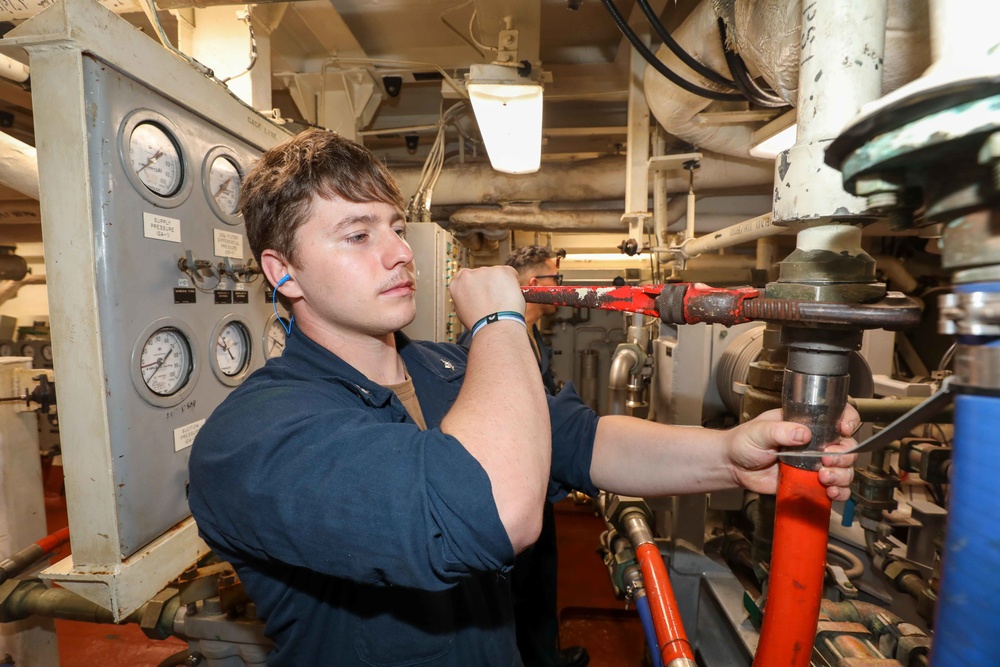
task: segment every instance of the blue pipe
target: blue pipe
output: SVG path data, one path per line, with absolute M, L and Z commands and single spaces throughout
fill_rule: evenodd
M 649 603 L 648 599 L 646 595 L 637 595 L 635 599 L 637 609 L 642 625 L 647 644 L 652 657 L 653 667 L 664 667 L 657 640 Z
M 936 666 L 990 667 L 996 665 L 1000 651 L 1000 634 L 997 630 L 997 611 L 1000 598 L 1000 495 L 997 488 L 997 475 L 1000 470 L 1000 397 L 965 394 L 957 396 L 955 404 L 955 433 L 950 477 L 949 510 L 941 586 L 937 608 L 931 665 Z M 960 344 L 1000 347 L 1000 339 L 981 337 L 961 337 Z M 955 291 L 985 287 L 968 285 Z

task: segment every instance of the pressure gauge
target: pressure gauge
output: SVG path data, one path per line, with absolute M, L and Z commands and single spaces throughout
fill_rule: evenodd
M 193 368 L 193 361 L 190 344 L 184 334 L 174 327 L 162 327 L 151 334 L 142 346 L 139 357 L 139 364 L 142 380 L 147 388 L 155 395 L 161 397 L 173 396 L 182 390 L 189 381 Z
M 219 156 L 212 161 L 209 171 L 209 187 L 210 195 L 222 213 L 226 215 L 235 215 L 237 211 L 240 187 L 242 182 L 242 176 L 239 169 L 233 161 L 227 157 Z
M 6 343 L 0 343 L 0 357 L 13 356 L 14 348 L 13 344 L 5 342 Z
M 252 348 L 251 337 L 247 326 L 234 315 L 227 315 L 217 324 L 213 333 L 213 345 L 214 349 L 211 358 L 211 363 L 218 380 L 230 386 L 235 386 L 242 382 L 249 373 L 252 359 Z
M 140 331 L 134 339 L 130 359 L 130 374 L 133 385 L 143 400 L 156 407 L 168 408 L 180 404 L 194 391 L 200 370 L 200 364 L 194 343 L 198 338 L 193 329 L 185 322 L 175 317 L 162 317 L 151 322 Z
M 50 343 L 45 343 L 40 347 L 40 352 L 42 359 L 46 361 L 51 362 L 53 358 L 53 354 L 52 347 Z
M 286 340 L 286 331 L 285 327 L 288 326 L 288 320 L 273 313 L 265 326 L 263 337 L 263 347 L 265 359 L 275 358 L 281 356 L 285 346 Z
M 183 163 L 180 149 L 175 139 L 161 126 L 153 122 L 141 122 L 133 128 L 128 140 L 128 151 L 131 167 L 138 180 L 155 194 L 165 198 L 176 194 L 180 189 L 183 179 Z
M 36 354 L 36 350 L 33 344 L 29 343 L 24 343 L 20 348 L 20 354 L 25 357 L 35 358 Z
M 150 109 L 139 108 L 133 111 L 124 118 L 118 132 L 118 150 L 125 175 L 138 194 L 148 202 L 162 208 L 175 208 L 186 201 L 190 193 L 194 179 L 190 178 L 189 162 L 179 131 L 168 118 Z

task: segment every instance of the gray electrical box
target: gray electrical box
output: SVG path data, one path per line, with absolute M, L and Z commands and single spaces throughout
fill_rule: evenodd
M 402 330 L 412 339 L 442 342 L 455 342 L 462 333 L 462 326 L 457 317 L 449 290 L 450 280 L 464 264 L 464 251 L 456 244 L 453 235 L 435 223 L 407 223 L 406 239 L 413 251 L 416 270 L 416 319 Z

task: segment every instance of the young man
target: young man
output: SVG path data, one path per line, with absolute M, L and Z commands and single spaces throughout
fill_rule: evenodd
M 268 665 L 515 667 L 520 664 L 514 639 L 508 573 L 515 556 L 537 539 L 544 500 L 574 487 L 595 495 L 598 488 L 639 496 L 710 491 L 740 485 L 763 493 L 776 491 L 776 448 L 806 443 L 810 431 L 771 415 L 723 432 L 662 425 L 622 416 L 599 418 L 570 390 L 547 398 L 520 315 L 525 307 L 514 269 L 505 266 L 460 271 L 450 285 L 459 318 L 467 328 L 481 321 L 468 355 L 458 346 L 410 341 L 398 331 L 414 318 L 414 258 L 405 240 L 402 197 L 390 175 L 369 151 L 328 131 L 308 131 L 266 152 L 246 180 L 240 197 L 249 243 L 268 280 L 290 304 L 295 320 L 283 354 L 253 374 L 221 404 L 203 426 L 191 451 L 190 505 L 204 540 L 236 569 L 276 645 Z M 831 498 L 848 498 L 852 457 L 829 457 L 819 475 Z M 852 411 L 841 426 L 851 432 L 857 418 Z

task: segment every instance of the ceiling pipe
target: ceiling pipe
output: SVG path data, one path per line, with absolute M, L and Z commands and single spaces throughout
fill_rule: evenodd
M 538 203 L 523 204 L 504 205 L 498 208 L 474 207 L 463 207 L 454 212 L 449 218 L 449 228 L 497 227 L 526 231 L 585 232 L 622 232 L 628 230 L 628 223 L 622 221 L 622 210 L 542 210 Z
M 508 201 L 570 201 L 615 200 L 624 199 L 626 162 L 625 157 L 611 157 L 570 163 L 544 163 L 535 174 L 513 175 L 493 171 L 488 163 L 459 164 L 443 168 L 433 192 L 433 204 L 440 206 L 450 205 L 493 204 Z M 715 155 L 704 155 L 695 182 L 699 192 L 754 187 L 770 190 L 773 182 L 773 170 L 770 163 Z M 409 197 L 416 190 L 421 168 L 391 169 L 405 197 Z M 688 192 L 688 176 L 686 172 L 671 173 L 666 177 L 667 192 Z
M 800 45 L 799 33 L 800 15 L 800 0 L 703 0 L 672 35 L 685 49 L 705 64 L 724 75 L 728 73 L 716 19 L 721 16 L 727 24 L 727 37 L 732 48 L 743 58 L 752 76 L 763 78 L 781 98 L 797 107 Z M 644 85 L 650 110 L 666 131 L 702 149 L 738 157 L 748 157 L 753 131 L 760 123 L 708 124 L 698 117 L 712 102 L 683 90 L 647 67 L 644 73 Z M 889 92 L 916 78 L 930 63 L 927 2 L 923 0 L 890 0 L 888 9 L 882 91 Z M 718 86 L 685 67 L 667 47 L 660 47 L 655 54 L 670 67 L 684 72 L 689 81 L 705 87 Z
M 37 153 L 35 148 L 4 133 L 0 132 L 0 183 L 22 194 L 35 200 L 39 200 L 38 168 Z

